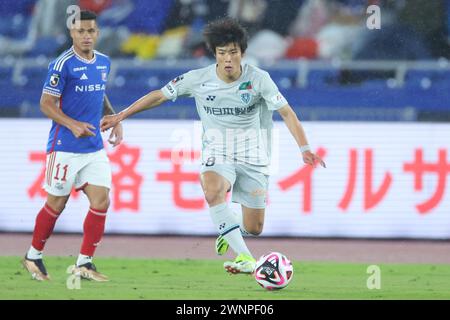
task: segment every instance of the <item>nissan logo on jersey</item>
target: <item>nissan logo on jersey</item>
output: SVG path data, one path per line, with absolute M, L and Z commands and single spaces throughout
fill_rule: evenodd
M 97 84 L 93 85 L 88 85 L 78 86 L 78 84 L 75 88 L 75 92 L 87 92 L 100 91 L 104 91 L 105 89 L 105 85 L 103 84 Z

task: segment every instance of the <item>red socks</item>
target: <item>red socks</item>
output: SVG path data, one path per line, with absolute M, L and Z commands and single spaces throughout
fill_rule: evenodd
M 83 227 L 84 232 L 82 245 L 80 253 L 87 256 L 93 256 L 96 248 L 101 240 L 104 232 L 106 216 L 107 211 L 103 211 L 90 208 L 85 219 Z M 52 234 L 56 221 L 60 214 L 45 204 L 38 214 L 36 218 L 35 226 L 33 234 L 32 247 L 39 251 L 43 251 L 46 241 Z
M 104 233 L 106 216 L 107 210 L 103 211 L 90 208 L 90 209 L 85 219 L 83 227 L 84 232 L 82 245 L 80 253 L 87 256 L 93 256 L 96 248 L 100 242 Z
M 32 245 L 36 250 L 41 251 L 44 249 L 45 244 L 47 240 L 51 235 L 53 231 L 56 221 L 60 214 L 48 206 L 47 202 L 37 215 L 33 235 Z

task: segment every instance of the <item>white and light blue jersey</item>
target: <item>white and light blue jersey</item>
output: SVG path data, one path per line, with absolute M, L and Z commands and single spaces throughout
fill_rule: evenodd
M 203 128 L 202 139 L 202 162 L 206 163 L 210 157 L 214 157 L 217 163 L 221 159 L 250 164 L 261 167 L 261 172 L 266 172 L 266 167 L 270 164 L 273 120 L 272 122 L 272 112 L 289 104 L 275 84 L 268 73 L 254 66 L 246 64 L 242 65 L 242 73 L 239 79 L 231 83 L 226 83 L 217 76 L 216 63 L 207 67 L 190 71 L 174 79 L 161 89 L 167 99 L 175 100 L 181 96 L 194 97 Z
M 101 118 L 103 114 L 103 107 L 106 83 L 110 70 L 110 61 L 109 57 L 94 50 L 94 56 L 91 60 L 87 60 L 78 55 L 72 47 L 63 53 L 55 60 L 50 63 L 47 77 L 43 89 L 44 93 L 60 98 L 60 107 L 63 113 L 75 120 L 92 124 L 96 129 L 92 130 L 96 136 L 76 138 L 68 128 L 53 121 L 49 136 L 47 147 L 47 153 L 55 151 L 61 151 L 77 153 L 87 153 L 94 152 L 103 148 L 103 143 L 99 127 Z

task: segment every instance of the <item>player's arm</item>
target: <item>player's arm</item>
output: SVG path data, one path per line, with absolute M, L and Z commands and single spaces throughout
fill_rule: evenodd
M 122 125 L 118 122 L 113 128 L 109 137 L 108 142 L 114 147 L 115 147 L 121 143 L 123 139 L 123 130 Z M 103 115 L 112 115 L 116 114 L 115 110 L 114 110 L 110 101 L 106 94 L 104 96 L 104 102 Z
M 127 108 L 117 114 L 113 115 L 108 115 L 103 118 L 101 122 L 101 130 L 104 131 L 112 127 L 115 127 L 118 123 L 134 114 L 150 109 L 159 105 L 168 100 L 161 90 L 154 90 L 139 99 Z
M 60 98 L 46 93 L 43 93 L 41 97 L 40 104 L 40 108 L 43 113 L 49 118 L 61 125 L 66 127 L 73 133 L 76 138 L 91 136 L 95 136 L 94 132 L 90 131 L 90 129 L 95 130 L 95 127 L 89 123 L 83 122 L 78 121 L 68 116 L 59 108 L 59 104 Z
M 116 114 L 115 110 L 114 110 L 110 101 L 106 94 L 104 96 L 104 102 L 103 115 L 111 115 Z
M 323 160 L 318 156 L 311 152 L 305 133 L 301 124 L 296 114 L 292 108 L 288 104 L 277 110 L 281 116 L 292 135 L 296 141 L 299 147 L 302 152 L 303 160 L 306 163 L 312 165 L 319 163 L 324 167 L 326 166 Z

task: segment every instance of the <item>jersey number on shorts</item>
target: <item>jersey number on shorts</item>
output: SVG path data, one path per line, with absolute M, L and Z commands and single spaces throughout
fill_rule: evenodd
M 57 172 L 56 170 L 56 174 L 54 178 L 55 180 L 59 180 L 60 167 L 61 165 L 59 162 L 56 166 Z M 63 178 L 62 176 L 61 181 L 66 181 L 66 177 L 68 168 L 68 165 L 66 165 L 62 168 L 64 172 L 63 174 Z
M 209 157 L 207 160 L 206 164 L 205 164 L 207 167 L 212 166 L 215 164 L 215 157 Z

